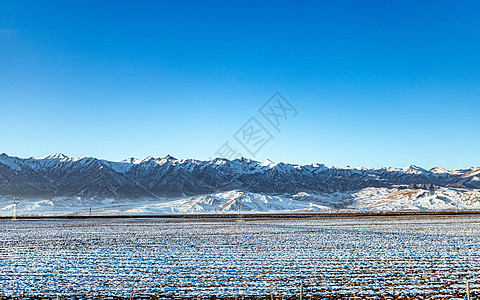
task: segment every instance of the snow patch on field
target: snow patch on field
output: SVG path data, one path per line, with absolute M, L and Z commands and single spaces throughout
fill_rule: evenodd
M 122 299 L 157 298 L 166 299 L 231 298 L 264 299 L 297 298 L 302 284 L 307 300 L 311 294 L 322 299 L 465 299 L 465 279 L 469 279 L 473 291 L 478 290 L 480 239 L 478 232 L 479 216 L 409 216 L 405 217 L 387 217 L 251 220 L 244 222 L 213 220 L 171 220 L 144 218 L 69 220 L 21 220 L 14 222 L 0 221 L 0 298 L 14 299 L 100 299 Z

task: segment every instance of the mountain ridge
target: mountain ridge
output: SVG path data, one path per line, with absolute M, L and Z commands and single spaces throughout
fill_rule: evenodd
M 0 197 L 5 199 L 17 196 L 24 198 L 54 199 L 59 197 L 70 198 L 129 200 L 142 199 L 159 199 L 202 195 L 239 190 L 258 194 L 279 195 L 290 198 L 300 193 L 330 195 L 337 193 L 354 195 L 367 189 L 383 189 L 435 191 L 443 189 L 462 189 L 466 191 L 480 191 L 480 168 L 453 169 L 449 170 L 437 167 L 428 170 L 412 165 L 402 168 L 383 167 L 379 168 L 339 168 L 317 163 L 306 165 L 299 165 L 267 160 L 260 162 L 247 158 L 231 159 L 217 158 L 207 161 L 192 159 L 177 159 L 170 155 L 156 158 L 150 156 L 144 159 L 130 158 L 117 162 L 91 157 L 72 158 L 60 153 L 55 153 L 38 158 L 20 158 L 1 153 L 0 158 Z

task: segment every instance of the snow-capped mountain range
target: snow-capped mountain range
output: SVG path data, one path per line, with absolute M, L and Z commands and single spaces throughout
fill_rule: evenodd
M 369 210 L 452 209 L 480 209 L 480 168 L 457 169 L 451 170 L 436 168 L 428 170 L 413 166 L 402 168 L 339 168 L 326 166 L 322 164 L 300 165 L 273 162 L 268 160 L 260 162 L 245 158 L 230 160 L 218 158 L 210 161 L 203 161 L 192 159 L 176 159 L 170 156 L 159 158 L 148 157 L 142 160 L 131 158 L 118 162 L 114 162 L 90 157 L 73 158 L 58 153 L 39 158 L 19 158 L 0 153 L 0 210 L 10 210 L 12 196 L 26 200 L 21 203 L 32 212 L 63 211 L 59 207 L 75 207 L 76 211 L 89 207 L 102 207 L 104 211 L 116 207 L 112 212 L 156 213 L 234 211 L 238 209 L 238 196 L 243 192 L 245 210 L 262 212 L 273 211 L 310 211 L 340 209 Z

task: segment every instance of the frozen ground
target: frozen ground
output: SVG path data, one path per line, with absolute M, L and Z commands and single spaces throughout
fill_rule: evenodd
M 346 298 L 351 297 L 379 299 L 440 299 L 465 298 L 465 280 L 471 280 L 474 297 L 480 282 L 480 238 L 479 234 L 480 216 L 457 216 L 453 217 L 416 217 L 328 218 L 304 220 L 251 220 L 243 222 L 211 220 L 190 221 L 151 219 L 8 221 L 0 221 L 0 297 L 81 297 L 95 298 L 111 296 L 124 297 L 169 297 L 252 296 L 277 297 L 299 295 L 301 282 L 306 300 L 310 296 L 320 299 Z

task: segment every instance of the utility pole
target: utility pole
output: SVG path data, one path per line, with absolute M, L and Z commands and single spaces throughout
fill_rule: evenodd
M 19 198 L 17 197 L 15 197 L 13 201 L 14 205 L 13 215 L 12 220 L 13 221 L 17 220 L 17 206 L 19 202 Z
M 470 294 L 470 285 L 468 280 L 466 281 L 467 289 L 467 300 L 470 300 L 471 299 Z

